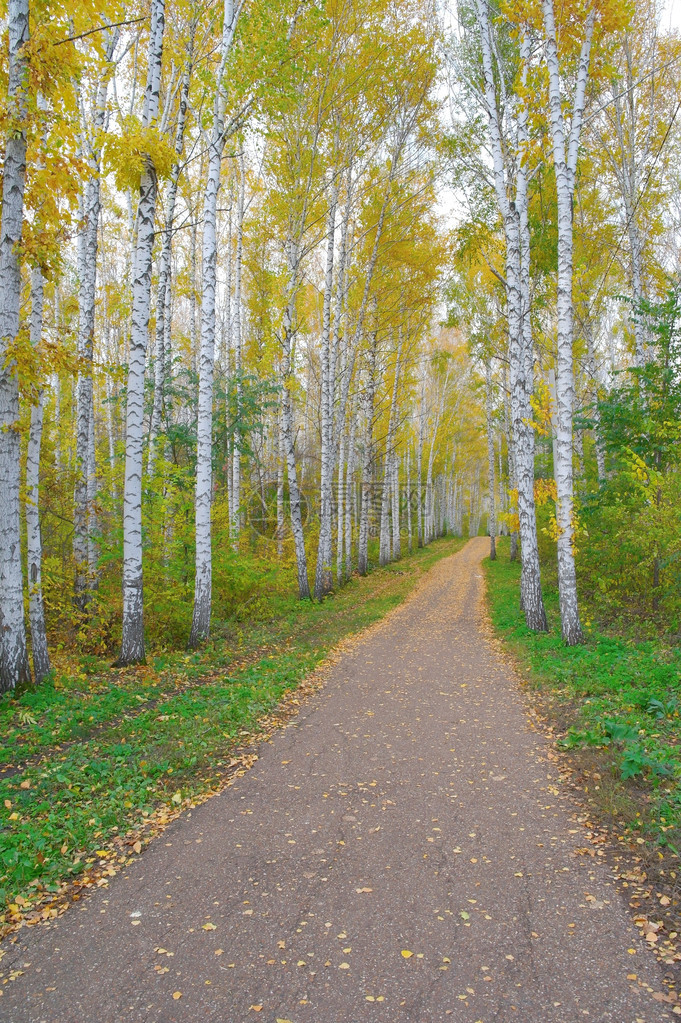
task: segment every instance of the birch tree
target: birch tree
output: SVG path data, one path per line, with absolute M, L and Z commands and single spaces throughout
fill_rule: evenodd
M 91 109 L 85 101 L 81 102 L 82 144 L 88 175 L 83 188 L 81 209 L 82 225 L 78 238 L 79 315 L 78 334 L 78 352 L 83 368 L 78 372 L 77 389 L 76 472 L 74 502 L 74 536 L 73 543 L 75 567 L 74 594 L 76 605 L 81 612 L 86 612 L 96 581 L 94 570 L 96 555 L 94 536 L 96 525 L 93 496 L 95 488 L 94 439 L 91 435 L 93 416 L 93 366 L 99 229 L 101 202 L 101 167 L 102 141 L 107 115 L 107 98 L 112 60 L 121 30 L 108 31 L 102 66 L 90 89 Z
M 34 679 L 37 685 L 48 675 L 51 669 L 47 641 L 42 584 L 42 541 L 40 521 L 40 461 L 45 403 L 45 388 L 39 385 L 37 395 L 32 406 L 26 460 L 26 513 L 29 613 Z M 37 349 L 41 340 L 43 327 L 44 282 L 41 267 L 34 267 L 31 276 L 31 297 L 30 340 L 33 347 Z
M 9 0 L 7 11 L 9 46 L 8 113 L 4 152 L 2 202 L 0 221 L 0 491 L 3 495 L 0 504 L 0 692 L 12 689 L 19 683 L 30 679 L 25 630 L 20 525 L 20 436 L 16 427 L 19 417 L 19 387 L 16 363 L 12 350 L 18 336 L 21 299 L 21 274 L 19 248 L 22 232 L 26 163 L 28 101 L 29 95 L 29 0 Z
M 496 475 L 493 424 L 493 394 L 491 358 L 486 358 L 485 363 L 485 405 L 488 455 L 488 500 L 489 504 L 488 519 L 488 530 L 490 538 L 490 560 L 496 560 Z
M 527 290 L 523 285 L 524 269 L 529 266 L 527 236 L 524 228 L 527 222 L 527 154 L 519 147 L 528 117 L 524 99 L 519 102 L 518 119 L 521 127 L 521 140 L 516 140 L 510 172 L 505 157 L 508 148 L 502 135 L 502 100 L 498 97 L 493 57 L 493 35 L 488 6 L 483 0 L 476 0 L 475 7 L 479 27 L 482 79 L 480 99 L 488 121 L 494 188 L 504 227 L 506 310 L 508 324 L 511 413 L 518 498 L 518 509 L 522 557 L 521 600 L 528 627 L 536 631 L 546 631 L 547 623 L 541 591 L 541 576 L 537 544 L 534 496 L 533 434 L 528 422 L 529 402 L 533 382 L 527 377 L 534 360 L 530 339 L 529 309 Z M 504 68 L 498 68 L 500 88 L 504 89 Z M 524 39 L 522 58 L 526 57 L 527 43 Z M 522 59 L 522 75 L 526 73 L 526 62 Z
M 199 364 L 199 388 L 197 434 L 197 455 L 195 505 L 196 545 L 194 609 L 189 646 L 194 647 L 207 638 L 210 631 L 212 588 L 212 543 L 211 520 L 212 476 L 212 429 L 215 335 L 216 274 L 217 268 L 217 203 L 225 138 L 225 113 L 227 97 L 224 77 L 236 25 L 236 13 L 232 0 L 225 0 L 218 72 L 208 162 L 208 173 L 203 206 L 201 333 Z
M 124 546 L 122 587 L 123 599 L 122 641 L 118 664 L 122 666 L 143 662 L 145 658 L 142 525 L 142 492 L 144 413 L 144 382 L 152 281 L 152 257 L 155 238 L 155 220 L 158 180 L 153 155 L 148 152 L 143 156 L 136 221 L 136 240 L 133 263 L 133 284 L 131 330 L 127 387 L 125 475 L 123 521 Z M 158 117 L 160 97 L 165 9 L 165 0 L 152 0 L 148 48 L 148 62 L 142 121 L 143 129 L 148 131 L 154 127 Z
M 574 396 L 573 350 L 573 305 L 572 288 L 573 259 L 572 210 L 580 135 L 585 101 L 596 9 L 592 7 L 588 10 L 579 56 L 576 81 L 569 109 L 571 121 L 567 127 L 564 90 L 560 70 L 553 0 L 542 0 L 546 59 L 549 77 L 550 122 L 557 197 L 558 239 L 556 401 L 557 428 L 555 473 L 557 494 L 556 514 L 558 533 L 558 573 L 562 635 L 567 645 L 579 644 L 583 638 L 579 615 L 573 543 L 574 537 L 574 521 L 572 431 Z

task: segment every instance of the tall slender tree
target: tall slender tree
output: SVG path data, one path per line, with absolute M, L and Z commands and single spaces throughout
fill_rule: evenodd
M 579 144 L 584 108 L 595 19 L 595 7 L 588 10 L 578 62 L 576 82 L 569 109 L 571 120 L 569 130 L 566 124 L 566 110 L 561 77 L 553 0 L 542 0 L 546 54 L 549 77 L 550 120 L 557 199 L 558 236 L 556 402 L 557 412 L 555 480 L 557 492 L 558 574 L 562 636 L 567 645 L 582 643 L 583 636 L 579 615 L 573 543 L 574 539 L 573 434 L 574 381 L 573 360 L 573 203 Z
M 0 492 L 2 496 L 0 503 L 0 691 L 12 689 L 19 683 L 30 679 L 25 630 L 20 525 L 20 435 L 17 429 L 19 417 L 19 385 L 16 362 L 12 350 L 18 336 L 21 299 L 21 271 L 19 259 L 19 245 L 21 241 L 26 168 L 27 128 L 29 92 L 29 0 L 9 0 L 7 11 L 9 46 L 8 112 L 4 151 L 2 202 L 0 221 Z
M 220 61 L 217 76 L 208 162 L 208 170 L 203 209 L 201 332 L 199 363 L 199 395 L 197 429 L 197 457 L 195 503 L 196 546 L 194 610 L 189 645 L 195 647 L 209 636 L 212 599 L 212 542 L 211 519 L 212 489 L 212 427 L 215 350 L 217 247 L 217 204 L 225 139 L 225 113 L 227 98 L 225 72 L 236 26 L 236 11 L 232 0 L 225 0 L 220 48 Z
M 144 421 L 144 383 L 152 282 L 152 257 L 155 238 L 155 217 L 158 186 L 157 171 L 152 154 L 147 152 L 143 157 L 136 222 L 136 237 L 133 266 L 132 314 L 127 389 L 125 479 L 123 521 L 124 546 L 122 587 L 123 591 L 123 614 L 121 649 L 117 663 L 121 666 L 143 662 L 145 658 L 143 576 L 142 511 L 142 488 Z M 165 0 L 152 0 L 148 48 L 148 62 L 142 121 L 143 129 L 154 129 L 159 111 L 165 14 Z

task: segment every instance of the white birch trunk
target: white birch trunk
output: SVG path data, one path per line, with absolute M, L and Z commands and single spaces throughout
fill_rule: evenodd
M 233 0 L 225 0 L 220 59 L 216 89 L 203 212 L 202 261 L 201 340 L 199 358 L 199 389 L 197 419 L 197 454 L 195 500 L 195 589 L 192 625 L 189 640 L 189 647 L 194 648 L 207 639 L 210 633 L 212 598 L 212 542 L 211 519 L 212 493 L 212 424 L 214 383 L 217 257 L 217 202 L 220 185 L 222 157 L 225 142 L 224 123 L 226 92 L 224 81 L 225 68 L 236 26 Z
M 169 344 L 170 326 L 170 302 L 173 226 L 181 166 L 180 159 L 184 146 L 184 139 L 192 65 L 191 51 L 185 64 L 180 95 L 174 149 L 177 159 L 172 169 L 166 201 L 166 213 L 158 273 L 154 362 L 154 395 L 150 429 L 148 456 L 148 474 L 153 475 L 157 453 L 157 440 L 161 425 L 165 403 L 166 388 L 169 383 L 172 357 Z
M 337 532 L 336 555 L 336 576 L 338 588 L 342 586 L 344 579 L 343 567 L 344 563 L 345 497 L 345 463 L 346 433 L 343 429 L 340 438 L 340 446 L 337 469 L 338 473 L 337 482 Z
M 393 539 L 392 543 L 393 549 L 393 560 L 399 560 L 401 556 L 400 508 L 399 462 L 397 454 L 393 452 L 392 463 L 392 517 Z
M 9 35 L 8 114 L 12 127 L 6 136 L 3 169 L 2 209 L 0 223 L 0 493 L 3 497 L 0 501 L 0 691 L 12 690 L 19 683 L 31 680 L 27 650 L 24 615 L 20 523 L 20 436 L 17 427 L 19 416 L 19 388 L 15 362 L 7 360 L 8 350 L 18 335 L 21 299 L 21 275 L 19 259 L 19 245 L 22 233 L 24 192 L 26 172 L 26 145 L 25 122 L 27 111 L 28 80 L 29 0 L 8 0 L 6 19 Z
M 488 499 L 489 503 L 488 518 L 488 530 L 490 538 L 490 560 L 496 560 L 496 473 L 493 428 L 493 406 L 491 361 L 488 357 L 485 364 L 486 374 L 485 381 L 487 442 L 488 454 Z
M 283 544 L 285 524 L 284 513 L 284 498 L 285 464 L 286 460 L 285 441 L 280 411 L 278 418 L 277 451 L 277 523 L 276 527 L 277 549 L 278 558 L 281 560 L 283 556 Z
M 332 186 L 327 221 L 327 245 L 324 292 L 321 358 L 321 463 L 320 486 L 320 524 L 314 590 L 315 599 L 320 600 L 332 589 L 331 549 L 332 545 L 332 498 L 333 476 L 333 414 L 335 383 L 335 368 L 332 357 L 331 316 L 336 213 L 338 197 L 338 185 Z
M 296 461 L 291 386 L 292 388 L 292 347 L 294 335 L 295 302 L 298 286 L 300 259 L 298 245 L 290 238 L 287 243 L 287 256 L 289 272 L 288 300 L 284 311 L 282 335 L 282 383 L 281 416 L 282 430 L 286 455 L 289 492 L 289 511 L 296 559 L 299 599 L 310 599 L 310 593 L 302 518 L 301 496 Z
M 126 449 L 123 524 L 124 541 L 123 570 L 123 612 L 121 649 L 118 666 L 144 662 L 145 657 L 142 546 L 142 492 L 145 362 L 151 299 L 152 254 L 155 237 L 155 216 L 157 192 L 156 171 L 151 158 L 147 156 L 140 183 L 133 271 L 132 318 L 129 358 L 126 418 Z M 165 0 L 152 0 L 148 67 L 143 117 L 143 127 L 149 127 L 156 121 L 159 107 Z
M 411 504 L 412 498 L 411 475 L 411 467 L 410 456 L 411 448 L 408 444 L 406 452 L 406 466 L 405 470 L 406 486 L 406 509 L 407 521 L 408 551 L 411 555 L 413 551 L 412 520 L 412 511 Z
M 525 227 L 527 223 L 527 180 L 522 152 L 518 164 L 515 200 L 510 202 L 499 111 L 492 58 L 492 38 L 488 8 L 484 0 L 475 0 L 479 23 L 484 85 L 483 102 L 488 119 L 493 163 L 495 192 L 503 221 L 505 237 L 506 307 L 509 335 L 509 348 L 511 424 L 515 461 L 519 524 L 522 555 L 521 602 L 528 627 L 536 631 L 546 631 L 547 623 L 541 592 L 541 581 L 536 532 L 534 497 L 534 440 L 527 413 L 531 383 L 526 377 L 532 360 L 529 313 L 529 289 L 523 290 L 524 267 L 529 267 L 529 244 Z M 522 73 L 526 77 L 529 41 L 525 35 L 521 41 Z M 519 141 L 526 132 L 527 112 L 523 107 L 519 118 L 518 129 Z
M 353 502 L 355 497 L 354 478 L 355 452 L 355 439 L 356 417 L 352 416 L 350 427 L 350 435 L 348 445 L 346 476 L 345 515 L 345 568 L 346 578 L 350 578 L 352 571 L 352 520 Z
M 379 549 L 379 564 L 384 567 L 391 559 L 391 541 L 389 515 L 392 480 L 392 465 L 394 438 L 394 427 L 399 383 L 402 340 L 401 334 L 397 350 L 389 416 L 388 432 L 386 442 L 386 449 L 384 461 L 384 471 L 381 498 L 380 532 Z
M 376 355 L 376 336 L 374 332 L 372 339 L 369 355 L 369 363 L 366 386 L 364 392 L 365 420 L 365 433 L 362 466 L 360 514 L 358 545 L 358 571 L 361 576 L 366 576 L 368 569 L 369 514 L 372 497 L 373 458 L 373 430 L 375 387 Z
M 45 401 L 45 390 L 40 386 L 36 402 L 32 407 L 27 450 L 26 473 L 26 504 L 27 560 L 29 596 L 29 615 L 35 684 L 39 684 L 51 671 L 47 642 L 42 587 L 42 547 L 39 499 L 40 477 L 40 458 Z M 31 344 L 35 347 L 40 343 L 43 323 L 43 279 L 41 269 L 37 267 L 32 270 L 31 285 L 31 304 L 30 337 Z
M 241 442 L 239 424 L 242 388 L 241 376 L 242 368 L 242 313 L 241 309 L 243 230 L 245 187 L 245 172 L 243 154 L 239 158 L 239 179 L 237 197 L 237 235 L 234 274 L 235 281 L 234 304 L 232 319 L 233 351 L 234 359 L 233 364 L 236 386 L 236 422 L 233 438 L 232 493 L 232 520 L 231 527 L 233 540 L 238 540 L 241 523 Z
M 94 536 L 97 527 L 95 446 L 91 431 L 94 418 L 93 365 L 99 229 L 101 206 L 101 140 L 107 117 L 107 97 L 111 70 L 110 65 L 119 35 L 119 30 L 107 32 L 106 53 L 107 64 L 97 85 L 90 123 L 85 108 L 82 113 L 82 142 L 89 173 L 83 188 L 81 207 L 83 225 L 78 240 L 78 303 L 79 309 L 78 332 L 78 353 L 85 366 L 79 370 L 77 385 L 76 416 L 76 470 L 74 492 L 74 532 L 73 547 L 75 567 L 74 600 L 79 611 L 85 615 L 97 584 L 97 551 Z
M 585 98 L 595 14 L 593 7 L 587 17 L 584 40 L 581 49 L 569 137 L 566 137 L 565 116 L 561 86 L 553 0 L 542 0 L 549 84 L 550 115 L 557 197 L 558 229 L 557 343 L 556 378 L 557 429 L 555 474 L 557 494 L 558 558 L 558 575 L 562 636 L 566 645 L 575 645 L 583 640 L 579 614 L 573 544 L 574 524 L 572 441 L 572 425 L 574 400 L 573 343 L 572 254 L 573 250 L 572 207 L 580 131 Z

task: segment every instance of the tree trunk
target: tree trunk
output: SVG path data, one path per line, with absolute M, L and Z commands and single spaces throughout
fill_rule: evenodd
M 343 585 L 344 543 L 345 517 L 344 513 L 345 499 L 345 459 L 346 433 L 344 429 L 340 436 L 340 445 L 338 461 L 337 494 L 337 519 L 336 570 L 337 584 L 339 588 Z
M 320 524 L 314 590 L 315 599 L 319 600 L 331 590 L 333 581 L 331 565 L 332 527 L 333 447 L 333 401 L 335 389 L 335 374 L 332 370 L 331 304 L 332 300 L 336 210 L 338 198 L 338 185 L 333 185 L 331 193 L 327 221 L 327 244 L 323 312 L 321 359 L 321 463 L 320 486 Z
M 391 541 L 389 516 L 392 484 L 392 466 L 394 435 L 394 424 L 397 405 L 399 382 L 402 340 L 401 335 L 397 350 L 389 415 L 389 419 L 384 462 L 384 473 L 381 497 L 379 556 L 379 564 L 384 567 L 391 559 Z
M 40 521 L 39 489 L 40 483 L 40 458 L 45 400 L 45 390 L 40 386 L 36 403 L 32 405 L 26 464 L 26 503 L 27 559 L 29 595 L 29 614 L 35 683 L 39 684 L 51 671 L 46 634 L 41 572 L 42 568 L 42 545 Z M 31 287 L 31 303 L 30 338 L 32 346 L 37 347 L 41 340 L 43 321 L 43 279 L 41 269 L 37 267 L 32 270 Z
M 19 386 L 15 361 L 8 359 L 8 350 L 18 336 L 21 300 L 21 275 L 19 259 L 19 245 L 21 240 L 26 169 L 26 145 L 25 122 L 27 114 L 28 84 L 29 0 L 9 0 L 6 18 L 9 34 L 8 108 L 6 124 L 12 125 L 5 140 L 0 238 L 0 493 L 3 497 L 0 501 L 0 691 L 12 690 L 19 683 L 31 680 L 26 641 L 23 596 L 23 576 L 21 558 L 20 510 L 20 435 L 17 428 L 19 417 Z
M 511 425 L 517 486 L 519 528 L 522 554 L 521 603 L 528 627 L 536 631 L 546 631 L 547 624 L 541 591 L 541 581 L 537 542 L 534 497 L 534 437 L 528 414 L 531 382 L 528 378 L 533 360 L 529 312 L 529 240 L 527 210 L 527 178 L 523 152 L 517 163 L 514 202 L 509 199 L 508 180 L 492 58 L 492 33 L 487 5 L 481 0 L 475 0 L 479 23 L 484 82 L 484 104 L 488 119 L 496 196 L 503 220 L 505 237 L 506 305 L 509 339 Z M 518 140 L 521 144 L 527 134 L 528 113 L 525 105 L 521 104 L 517 121 Z M 529 57 L 529 38 L 524 34 L 521 39 L 521 53 L 523 84 L 526 80 Z M 515 553 L 512 540 L 511 557 Z
M 400 507 L 399 463 L 397 453 L 393 453 L 392 460 L 392 511 L 393 545 L 393 560 L 398 561 L 401 557 Z
M 281 418 L 287 464 L 289 495 L 289 509 L 296 561 L 299 595 L 300 599 L 311 599 L 307 568 L 307 561 L 302 520 L 301 495 L 299 484 L 296 459 L 291 388 L 292 384 L 292 346 L 294 334 L 295 301 L 297 292 L 300 261 L 298 245 L 290 238 L 287 244 L 287 256 L 289 271 L 289 290 L 288 299 L 284 312 L 282 335 L 282 383 Z
M 232 517 L 231 528 L 233 541 L 237 542 L 240 533 L 241 521 L 241 441 L 240 420 L 242 401 L 242 327 L 241 304 L 242 266 L 245 186 L 245 173 L 243 153 L 239 157 L 239 176 L 237 196 L 237 236 L 234 275 L 235 282 L 234 307 L 232 315 L 233 363 L 236 402 L 233 441 L 232 486 Z
M 488 522 L 488 531 L 490 538 L 490 560 L 496 560 L 496 499 L 495 458 L 493 428 L 493 408 L 491 360 L 487 358 L 485 366 L 486 372 L 486 417 L 488 460 L 488 499 L 489 503 Z
M 358 542 L 358 572 L 360 576 L 365 576 L 368 571 L 368 550 L 370 506 L 372 499 L 373 461 L 373 431 L 376 363 L 376 335 L 374 331 L 369 354 L 369 364 L 367 374 L 367 381 L 364 394 L 365 416 L 365 436 L 362 466 L 360 520 Z
M 346 475 L 345 518 L 345 562 L 346 578 L 350 578 L 352 571 L 352 507 L 355 494 L 355 489 L 353 485 L 354 477 L 355 449 L 355 438 L 356 416 L 351 419 L 348 449 Z
M 126 420 L 126 450 L 123 525 L 123 612 L 121 649 L 118 666 L 144 662 L 145 657 L 142 546 L 142 490 L 145 364 L 151 296 L 152 255 L 155 236 L 155 216 L 157 192 L 157 175 L 151 156 L 147 156 L 141 176 L 137 217 L 137 233 L 133 269 L 132 317 L 128 373 Z M 159 107 L 165 0 L 152 0 L 148 67 L 142 126 L 147 128 L 156 121 Z
M 180 159 L 184 146 L 184 138 L 192 64 L 193 30 L 190 39 L 190 51 L 185 66 L 182 82 L 175 136 L 174 152 L 178 158 L 172 169 L 168 189 L 163 237 L 159 264 L 156 306 L 156 316 L 154 378 L 154 394 L 148 453 L 148 474 L 153 475 L 157 451 L 157 438 L 160 430 L 165 402 L 165 396 L 171 368 L 171 355 L 169 349 L 170 301 L 173 227 L 179 179 L 182 167 Z
M 221 44 L 220 63 L 218 71 L 203 212 L 202 261 L 201 339 L 199 361 L 199 391 L 197 415 L 197 453 L 195 499 L 195 526 L 196 536 L 194 608 L 188 647 L 195 648 L 209 637 L 212 600 L 212 544 L 211 521 L 212 491 L 212 425 L 214 378 L 216 284 L 217 280 L 217 202 L 220 185 L 221 164 L 225 141 L 224 116 L 226 101 L 226 89 L 224 83 L 225 68 L 235 28 L 235 18 L 232 0 L 225 0 Z
M 592 8 L 587 17 L 584 40 L 581 49 L 569 137 L 566 139 L 553 0 L 542 0 L 549 84 L 549 93 L 558 218 L 557 350 L 556 371 L 557 431 L 555 476 L 557 493 L 558 559 L 558 575 L 562 636 L 567 646 L 582 643 L 583 637 L 579 616 L 573 544 L 574 526 L 572 443 L 572 424 L 574 399 L 573 344 L 572 255 L 573 251 L 572 208 L 579 139 L 585 96 L 595 12 Z
M 412 519 L 412 510 L 411 505 L 412 497 L 410 453 L 411 449 L 408 443 L 406 453 L 405 483 L 406 497 L 407 531 L 408 539 L 408 552 L 411 556 L 413 552 Z

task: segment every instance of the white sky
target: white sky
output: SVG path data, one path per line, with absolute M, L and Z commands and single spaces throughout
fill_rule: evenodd
M 681 0 L 668 0 L 664 5 L 665 11 L 662 21 L 663 28 L 675 28 L 681 31 Z

